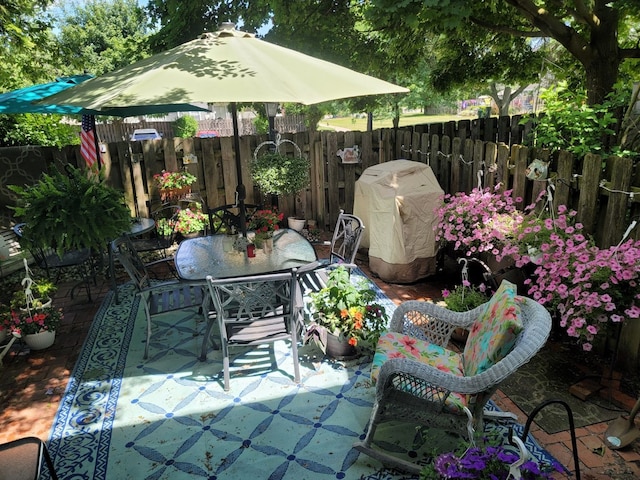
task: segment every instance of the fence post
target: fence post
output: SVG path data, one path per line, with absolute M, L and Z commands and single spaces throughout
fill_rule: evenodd
M 497 166 L 495 177 L 495 184 L 501 183 L 502 185 L 501 191 L 504 191 L 510 183 L 509 179 L 510 171 L 509 173 L 510 150 L 507 144 L 501 143 L 498 145 L 496 162 Z
M 462 163 L 462 186 L 464 192 L 470 192 L 476 185 L 476 180 L 473 176 L 474 172 L 474 151 L 475 139 L 467 139 L 464 143 L 464 151 Z
M 571 191 L 575 184 L 573 177 L 573 169 L 574 159 L 572 153 L 563 150 L 559 152 L 557 163 L 557 176 L 554 181 L 555 187 L 554 202 L 553 207 L 556 211 L 559 205 L 569 205 Z
M 451 156 L 449 157 L 451 172 L 449 193 L 454 194 L 461 190 L 462 182 L 462 173 L 463 165 L 461 158 L 463 147 L 463 141 L 459 136 L 453 139 Z
M 525 207 L 526 183 L 527 179 L 526 174 L 526 169 L 528 165 L 528 158 L 529 150 L 527 147 L 519 146 L 515 146 L 512 150 L 512 157 L 514 162 L 513 177 L 512 182 L 513 194 L 515 198 L 521 198 L 521 202 L 516 202 L 516 207 L 521 210 Z
M 485 154 L 484 185 L 492 189 L 495 185 L 495 181 L 497 150 L 497 145 L 492 142 L 488 142 L 485 147 Z
M 438 161 L 438 172 L 437 177 L 439 182 L 445 193 L 450 193 L 450 184 L 449 179 L 451 175 L 451 166 L 452 162 L 451 147 L 451 138 L 445 135 L 442 139 L 442 143 L 440 146 L 440 153 L 436 152 L 436 158 Z
M 596 220 L 597 204 L 599 192 L 599 186 L 601 175 L 601 159 L 600 155 L 588 154 L 584 157 L 582 164 L 582 172 L 579 183 L 579 189 L 580 193 L 578 202 L 577 215 L 576 220 L 583 224 L 585 233 L 594 234 L 596 227 Z
M 628 196 L 625 192 L 630 192 L 631 178 L 633 170 L 633 163 L 630 157 L 612 157 L 607 161 L 610 163 L 611 181 L 607 187 L 610 191 L 603 192 L 608 198 L 606 213 L 604 216 L 604 224 L 603 233 L 600 244 L 603 249 L 619 243 L 623 234 L 627 227 L 625 217 L 626 217 Z
M 473 170 L 472 168 L 473 176 L 473 186 L 476 186 L 482 189 L 485 181 L 484 176 L 484 153 L 485 142 L 479 139 L 474 142 L 473 157 Z M 480 180 L 478 181 L 479 176 L 479 172 L 483 172 L 480 175 Z

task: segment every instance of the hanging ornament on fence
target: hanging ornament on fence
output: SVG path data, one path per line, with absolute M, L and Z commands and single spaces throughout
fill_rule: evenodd
M 542 180 L 546 180 L 548 175 L 548 162 L 538 159 L 534 159 L 528 166 L 526 170 L 526 177 L 531 180 L 535 180 L 539 181 Z

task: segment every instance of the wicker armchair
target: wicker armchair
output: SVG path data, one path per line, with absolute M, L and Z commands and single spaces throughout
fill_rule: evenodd
M 451 398 L 466 400 L 466 406 L 472 413 L 476 431 L 481 432 L 485 405 L 501 383 L 535 355 L 546 342 L 551 328 L 551 318 L 546 309 L 534 300 L 524 297 L 512 296 L 519 306 L 516 315 L 523 325 L 505 356 L 495 362 L 479 373 L 467 375 L 463 366 L 457 374 L 444 370 L 442 364 L 431 364 L 411 358 L 395 358 L 393 352 L 387 351 L 377 373 L 376 396 L 365 439 L 354 444 L 354 448 L 379 460 L 385 465 L 418 474 L 421 467 L 381 449 L 373 447 L 376 428 L 385 421 L 402 420 L 429 427 L 436 427 L 459 433 L 466 433 L 467 419 L 463 409 L 453 413 Z M 441 347 L 451 360 L 454 365 L 458 360 L 462 366 L 461 354 L 447 349 L 452 332 L 457 328 L 471 329 L 490 308 L 489 302 L 468 312 L 454 312 L 428 302 L 418 301 L 406 301 L 394 311 L 389 330 L 404 335 L 403 341 L 411 342 L 415 339 L 422 339 L 414 345 L 418 350 Z M 376 357 L 381 347 L 379 342 Z

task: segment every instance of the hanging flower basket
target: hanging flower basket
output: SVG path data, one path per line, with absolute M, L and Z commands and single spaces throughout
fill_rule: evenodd
M 182 171 L 172 172 L 163 170 L 162 172 L 153 176 L 154 180 L 159 188 L 162 201 L 167 201 L 173 199 L 180 199 L 191 193 L 191 185 L 197 181 L 197 177 L 194 175 L 186 171 Z
M 43 331 L 38 333 L 32 334 L 22 335 L 25 342 L 30 348 L 32 350 L 40 350 L 45 349 L 53 345 L 55 341 L 56 331 Z
M 24 290 L 14 293 L 9 309 L 0 316 L 0 323 L 3 331 L 10 332 L 15 336 L 21 338 L 34 350 L 46 349 L 55 342 L 55 332 L 63 317 L 62 310 L 54 308 L 48 295 L 55 286 L 44 283 L 39 285 L 31 279 L 32 274 L 25 258 L 25 276 L 22 282 Z M 44 298 L 34 298 L 34 292 L 42 296 Z
M 251 164 L 251 173 L 254 184 L 258 186 L 262 194 L 285 195 L 295 195 L 308 187 L 310 183 L 310 161 L 303 156 L 299 146 L 290 140 L 282 139 L 278 136 L 275 142 L 262 142 L 254 151 L 253 158 Z M 280 147 L 286 143 L 291 144 L 295 150 L 295 155 L 290 155 L 280 152 Z M 273 148 L 273 150 L 267 150 L 260 153 L 264 146 Z
M 185 186 L 187 187 L 161 189 L 160 191 L 161 199 L 164 203 L 166 201 L 184 198 L 191 193 L 191 186 Z

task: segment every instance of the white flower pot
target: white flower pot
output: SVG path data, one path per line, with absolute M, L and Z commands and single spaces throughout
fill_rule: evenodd
M 55 331 L 45 331 L 40 333 L 23 335 L 23 339 L 32 350 L 41 350 L 49 347 L 54 344 L 55 338 Z
M 304 228 L 306 220 L 304 219 L 298 219 L 294 217 L 288 217 L 288 226 L 289 228 L 299 232 Z

